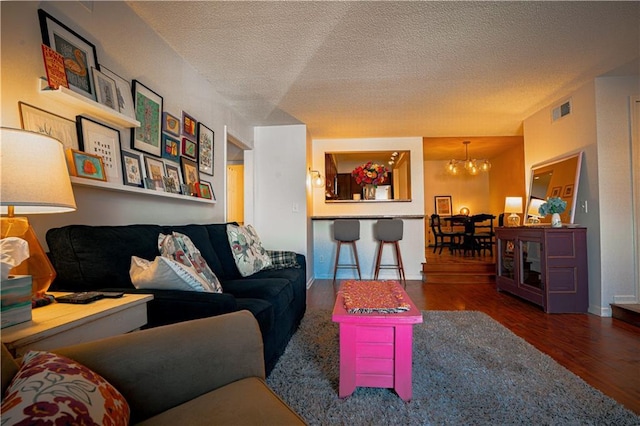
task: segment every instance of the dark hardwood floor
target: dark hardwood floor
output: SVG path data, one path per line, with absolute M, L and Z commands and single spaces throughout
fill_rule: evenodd
M 616 319 L 604 318 L 589 314 L 545 314 L 541 308 L 509 294 L 497 292 L 494 283 L 457 282 L 454 275 L 449 283 L 441 278 L 434 284 L 417 281 L 407 281 L 407 292 L 418 308 L 425 310 L 472 310 L 484 312 L 541 351 L 549 355 L 559 363 L 591 385 L 636 413 L 640 415 L 640 328 Z M 308 292 L 308 307 L 332 309 L 334 301 L 334 291 L 330 280 L 316 280 Z M 470 264 L 491 261 L 485 257 L 467 258 L 451 256 L 444 252 L 440 256 L 432 254 L 430 249 L 427 253 L 428 262 L 464 262 Z

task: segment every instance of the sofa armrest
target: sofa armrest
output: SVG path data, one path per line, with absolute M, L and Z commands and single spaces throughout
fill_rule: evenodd
M 131 407 L 132 423 L 138 422 L 237 380 L 253 376 L 265 378 L 262 338 L 258 325 L 252 314 L 247 311 L 239 311 L 233 313 L 144 330 L 52 351 L 78 361 L 102 376 L 121 392 Z

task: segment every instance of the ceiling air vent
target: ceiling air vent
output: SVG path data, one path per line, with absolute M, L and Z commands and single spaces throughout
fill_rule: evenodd
M 569 99 L 558 106 L 553 108 L 552 111 L 552 121 L 556 121 L 559 119 L 571 114 L 572 110 L 571 99 Z

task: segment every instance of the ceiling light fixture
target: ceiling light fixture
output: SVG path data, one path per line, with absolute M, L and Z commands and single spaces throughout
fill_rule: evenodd
M 488 172 L 491 168 L 491 164 L 488 159 L 478 160 L 469 158 L 468 147 L 471 142 L 469 141 L 465 141 L 461 142 L 465 145 L 465 160 L 460 160 L 452 159 L 447 163 L 446 168 L 449 174 L 454 175 L 460 175 L 463 169 L 469 174 L 473 176 L 477 175 L 480 172 Z

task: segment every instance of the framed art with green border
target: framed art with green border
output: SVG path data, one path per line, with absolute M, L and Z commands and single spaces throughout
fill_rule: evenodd
M 197 160 L 197 143 L 187 138 L 183 137 L 182 140 L 181 155 L 188 158 L 192 160 Z
M 140 158 L 140 154 L 122 150 L 122 155 L 123 181 L 124 185 L 139 187 L 144 187 L 144 177 L 142 171 L 142 167 Z
M 102 157 L 81 151 L 70 149 L 67 152 L 68 161 L 71 173 L 74 176 L 103 181 L 107 180 L 103 164 Z
M 38 8 L 38 13 L 43 43 L 62 55 L 64 59 L 66 74 L 70 89 L 92 100 L 96 100 L 96 95 L 91 73 L 91 69 L 97 67 L 98 62 L 95 46 L 86 39 L 58 20 L 43 10 Z
M 131 133 L 131 148 L 159 157 L 161 156 L 161 138 L 163 103 L 163 97 L 153 91 L 137 80 L 133 80 L 133 97 L 134 101 L 135 117 L 140 123 L 140 127 L 135 127 Z
M 195 183 L 196 191 L 196 193 L 198 197 L 208 199 L 212 199 L 212 191 L 211 186 L 208 182 L 202 181 Z
M 115 129 L 83 116 L 76 117 L 78 131 L 80 148 L 82 151 L 102 157 L 106 175 L 109 182 L 120 182 L 122 179 L 120 172 L 121 155 L 120 132 Z
M 214 132 L 209 128 L 200 122 L 198 124 L 198 152 L 199 171 L 206 174 L 210 175 L 214 174 L 213 166 Z

